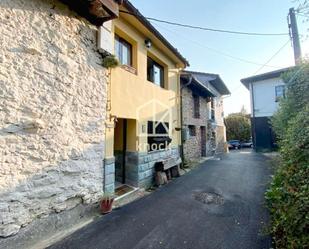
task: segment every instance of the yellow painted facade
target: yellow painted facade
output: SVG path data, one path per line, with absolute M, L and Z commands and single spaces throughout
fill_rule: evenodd
M 118 137 L 122 137 L 121 124 L 117 124 L 117 120 L 124 119 L 128 119 L 127 138 L 127 150 L 133 152 L 147 152 L 146 148 L 139 145 L 147 144 L 147 137 L 138 134 L 147 132 L 147 122 L 152 121 L 154 116 L 158 119 L 162 119 L 166 122 L 170 121 L 172 140 L 171 147 L 177 147 L 181 144 L 180 137 L 180 131 L 176 131 L 176 128 L 181 126 L 180 121 L 180 107 L 179 102 L 180 86 L 179 73 L 185 66 L 183 62 L 169 49 L 134 17 L 121 13 L 120 18 L 112 21 L 112 33 L 128 41 L 132 46 L 132 60 L 133 68 L 137 71 L 128 70 L 122 66 L 117 67 L 111 70 L 109 89 L 108 112 L 108 119 L 106 137 L 106 158 L 113 157 L 114 149 L 121 146 L 122 142 Z M 164 67 L 164 88 L 161 87 L 147 80 L 147 57 L 150 57 Z M 151 48 L 145 47 L 145 39 L 149 39 L 153 42 Z M 171 115 L 164 116 L 169 110 Z

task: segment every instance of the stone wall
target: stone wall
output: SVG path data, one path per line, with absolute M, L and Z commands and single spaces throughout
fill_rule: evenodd
M 219 96 L 215 98 L 215 121 L 213 122 L 212 120 L 208 120 L 207 143 L 207 156 L 211 156 L 225 152 L 226 134 L 226 130 L 224 122 L 224 116 L 223 118 L 224 112 L 223 97 L 217 92 L 215 93 Z M 209 104 L 208 102 L 208 110 L 210 110 L 211 106 L 210 102 Z
M 126 165 L 126 175 L 128 183 L 134 186 L 142 188 L 148 188 L 154 184 L 155 176 L 155 163 L 161 161 L 173 158 L 175 161 L 180 160 L 179 148 L 172 148 L 168 150 L 157 151 L 153 151 L 148 153 L 127 152 Z
M 115 167 L 116 161 L 115 163 L 116 158 L 114 157 L 110 157 L 112 158 L 105 158 L 104 161 L 104 173 L 103 171 L 104 179 L 104 188 L 105 193 L 110 194 L 114 193 L 115 187 Z
M 36 219 L 73 208 L 81 203 L 95 203 L 102 194 L 103 182 L 104 132 L 106 105 L 106 85 L 107 71 L 101 65 L 100 55 L 96 51 L 96 28 L 72 12 L 64 5 L 55 0 L 1 0 L 0 5 L 0 145 L 0 236 L 4 237 L 16 234 L 21 229 Z
M 217 154 L 224 153 L 225 151 L 226 135 L 226 131 L 225 126 L 218 126 L 217 125 L 216 130 L 217 136 L 216 134 L 217 139 L 216 144 L 217 142 L 217 148 L 216 152 Z
M 216 135 L 216 154 L 219 154 L 225 152 L 225 148 L 224 150 L 226 139 L 226 131 L 224 121 L 224 112 L 223 97 L 221 96 L 219 96 L 216 98 L 215 109 L 216 127 L 214 131 L 215 131 Z
M 194 118 L 194 101 L 192 95 L 192 91 L 188 87 L 184 87 L 182 91 L 182 98 L 183 126 L 187 128 L 191 125 L 195 126 L 196 132 L 196 136 L 189 137 L 183 144 L 184 148 L 184 156 L 186 161 L 190 161 L 198 159 L 201 157 L 201 148 L 202 144 L 201 137 L 201 127 L 203 127 L 207 130 L 208 111 L 209 109 L 208 104 L 205 98 L 200 97 L 200 118 Z

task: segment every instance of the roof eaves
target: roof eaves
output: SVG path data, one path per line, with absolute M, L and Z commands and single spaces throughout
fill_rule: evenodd
M 249 84 L 252 83 L 260 81 L 274 78 L 278 78 L 279 77 L 284 73 L 295 67 L 286 67 L 288 68 L 284 68 L 277 70 L 265 73 L 244 78 L 240 80 L 243 85 L 248 89 L 249 89 Z
M 97 26 L 101 26 L 104 22 L 117 18 L 119 15 L 119 1 L 113 0 L 77 0 L 73 1 L 67 0 L 61 0 L 63 3 L 67 5 L 73 10 L 81 16 L 85 18 L 91 23 Z
M 216 97 L 216 94 L 211 91 L 206 85 L 201 82 L 196 78 L 193 76 L 194 81 L 201 87 L 205 89 L 206 91 L 210 93 L 211 97 Z
M 187 59 L 183 57 L 180 53 L 164 36 L 151 24 L 131 2 L 127 0 L 123 0 L 123 3 L 124 7 L 128 9 L 144 26 L 148 29 L 168 48 L 177 56 L 177 58 L 181 60 L 186 66 L 190 66 L 190 65 Z
M 216 94 L 204 84 L 193 75 L 189 73 L 182 73 L 181 77 L 188 76 L 192 77 L 192 81 L 194 85 L 194 82 L 198 87 L 205 90 L 210 96 L 211 97 L 216 97 Z
M 185 72 L 193 74 L 198 74 L 207 76 L 212 77 L 214 78 L 210 80 L 209 81 L 218 92 L 223 95 L 230 95 L 231 93 L 227 86 L 226 86 L 224 82 L 221 78 L 219 74 L 208 73 L 195 71 L 187 71 L 187 70 L 183 72 Z M 223 88 L 221 90 L 217 88 L 215 83 L 216 83 L 217 79 L 219 81 Z

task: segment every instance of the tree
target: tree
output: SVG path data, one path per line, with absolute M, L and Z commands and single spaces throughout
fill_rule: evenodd
M 307 14 L 309 14 L 309 0 L 299 0 L 298 3 L 299 1 L 299 5 L 297 9 L 297 12 L 299 12 L 306 15 Z
M 227 139 L 230 140 L 235 140 L 246 141 L 250 140 L 251 136 L 251 130 L 250 115 L 248 115 L 244 107 L 243 107 L 239 113 L 235 113 L 228 115 L 228 116 L 225 120 L 226 127 L 227 133 Z
M 302 16 L 306 18 L 305 21 L 308 22 L 309 20 L 309 0 L 298 0 L 299 4 L 298 8 L 296 10 L 297 14 Z

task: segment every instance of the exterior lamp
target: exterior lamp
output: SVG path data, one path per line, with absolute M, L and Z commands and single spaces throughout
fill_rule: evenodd
M 152 43 L 150 39 L 146 39 L 145 41 L 145 45 L 149 50 L 152 46 Z

